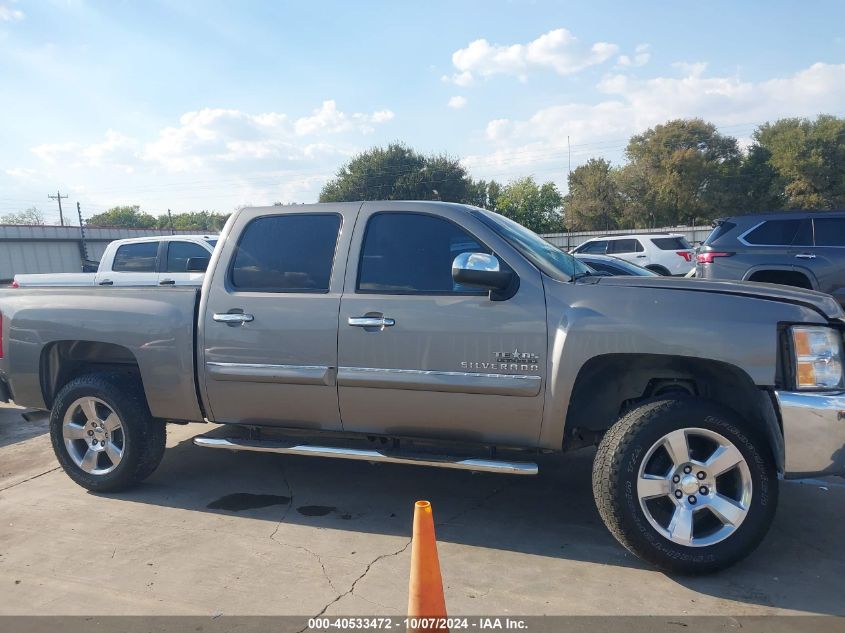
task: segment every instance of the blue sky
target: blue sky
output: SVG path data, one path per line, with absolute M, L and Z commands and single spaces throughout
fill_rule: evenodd
M 352 154 L 397 139 L 423 151 L 460 155 L 474 176 L 505 180 L 527 174 L 565 186 L 570 141 L 573 167 L 594 155 L 619 162 L 628 136 L 674 116 L 702 116 L 745 143 L 757 122 L 784 116 L 812 116 L 824 111 L 845 116 L 845 2 L 565 2 L 561 1 L 343 2 L 236 2 L 0 0 L 0 215 L 36 204 L 52 220 L 57 213 L 46 195 L 60 187 L 89 214 L 116 204 L 136 203 L 153 213 L 207 209 L 228 211 L 242 204 L 314 201 L 322 185 Z

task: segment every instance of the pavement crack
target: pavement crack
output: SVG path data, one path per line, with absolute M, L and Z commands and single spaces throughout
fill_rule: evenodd
M 375 601 L 358 594 L 356 594 L 357 598 L 375 606 L 381 607 L 387 611 L 398 612 L 395 608 L 389 606 Z
M 55 471 L 61 469 L 61 466 L 57 466 L 53 468 L 41 473 L 35 475 L 11 485 L 1 488 L 0 487 L 0 492 L 2 492 L 13 488 L 38 478 Z
M 287 516 L 294 504 L 294 494 L 287 476 L 286 470 L 283 464 L 280 461 L 281 476 L 288 493 L 289 502 L 272 533 L 271 533 L 269 538 L 275 541 L 275 537 L 281 526 L 286 520 Z
M 393 552 L 379 555 L 368 564 L 363 572 L 353 581 L 348 589 L 344 592 L 339 594 L 322 608 L 314 617 L 320 617 L 334 604 L 338 602 L 346 596 L 354 594 L 355 588 L 362 579 L 365 578 L 375 564 L 386 558 L 394 557 L 405 552 L 412 543 L 412 539 L 409 539 L 407 543 L 401 548 Z M 302 633 L 308 628 L 306 627 L 296 633 Z
M 495 488 L 490 492 L 482 497 L 474 503 L 464 507 L 453 515 L 440 522 L 435 522 L 435 527 L 445 527 L 450 525 L 464 516 L 478 510 L 490 501 L 505 491 L 510 486 L 504 485 Z
M 280 541 L 275 538 L 278 532 L 294 504 L 294 493 L 287 477 L 286 469 L 281 465 L 282 479 L 286 487 L 290 501 L 288 505 L 270 536 L 270 540 L 281 546 L 294 548 L 304 551 L 316 559 L 321 566 L 322 572 L 332 591 L 336 592 L 337 590 L 332 581 L 329 575 L 322 557 L 316 552 L 306 547 L 299 545 L 290 545 Z
M 277 544 L 284 547 L 302 550 L 317 560 L 321 567 L 323 575 L 334 593 L 338 591 L 329 575 L 321 555 L 304 546 L 287 544 L 279 541 L 271 536 L 271 539 Z

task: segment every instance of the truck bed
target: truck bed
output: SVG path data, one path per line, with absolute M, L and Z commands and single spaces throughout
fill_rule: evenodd
M 115 346 L 128 358 L 129 353 L 137 363 L 146 393 L 156 395 L 147 401 L 154 417 L 179 420 L 203 420 L 197 397 L 194 344 L 199 288 L 116 287 L 106 288 L 91 286 L 0 289 L 0 299 L 5 357 L 0 364 L 16 401 L 35 408 L 50 408 L 42 388 L 42 376 L 51 354 L 71 348 L 70 341 L 91 342 Z

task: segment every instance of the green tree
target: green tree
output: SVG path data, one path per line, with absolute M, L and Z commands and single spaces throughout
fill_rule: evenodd
M 392 143 L 385 148 L 375 147 L 358 155 L 340 168 L 335 177 L 324 185 L 319 198 L 321 202 L 388 199 L 425 200 L 441 200 L 455 202 L 467 202 L 473 200 L 478 193 L 464 168 L 458 159 L 444 155 L 425 156 L 400 143 Z
M 656 225 L 671 225 L 689 221 L 693 218 L 712 218 L 739 210 L 735 184 L 739 171 L 741 155 L 736 139 L 717 132 L 715 126 L 700 119 L 677 119 L 657 126 L 631 138 L 626 150 L 629 163 L 624 169 L 629 172 L 624 179 L 629 187 L 629 196 L 643 194 L 645 199 L 631 198 L 632 206 L 642 213 L 645 209 Z
M 777 182 L 782 188 L 782 203 L 786 208 L 831 209 L 845 207 L 845 119 L 829 115 L 820 115 L 814 121 L 798 118 L 789 118 L 763 124 L 755 130 L 753 137 L 760 152 L 765 152 L 766 163 L 777 172 Z
M 755 144 L 750 147 L 743 158 L 735 185 L 741 213 L 751 213 L 783 209 L 787 201 L 785 193 L 786 181 L 772 164 L 770 151 L 761 145 Z
M 45 225 L 45 218 L 40 210 L 33 206 L 26 209 L 26 210 L 16 213 L 11 213 L 0 217 L 0 224 L 23 225 Z
M 488 181 L 482 180 L 475 181 L 471 180 L 468 190 L 468 198 L 462 202 L 493 211 L 497 209 L 497 203 L 502 187 L 497 181 L 493 180 Z
M 172 228 L 176 230 L 189 230 L 203 232 L 219 232 L 222 228 L 230 214 L 224 214 L 216 212 L 204 211 L 198 212 L 188 212 L 172 214 Z M 166 215 L 160 215 L 157 220 L 158 228 L 167 229 L 171 228 L 170 218 Z
M 496 211 L 538 233 L 558 232 L 563 230 L 561 207 L 563 199 L 553 182 L 547 182 L 539 187 L 533 177 L 529 176 L 512 181 L 501 189 L 495 203 Z
M 623 229 L 650 228 L 655 226 L 654 203 L 654 196 L 647 179 L 644 166 L 628 164 L 616 171 L 616 178 L 622 200 L 620 214 L 618 220 L 618 227 Z
M 568 192 L 564 199 L 564 204 L 566 223 L 570 230 L 608 230 L 618 228 L 621 222 L 623 199 L 619 184 L 618 170 L 614 169 L 608 161 L 594 158 L 572 171 L 568 178 Z
M 95 215 L 88 219 L 87 225 L 92 226 L 138 228 L 156 228 L 158 224 L 157 218 L 149 214 L 142 212 L 139 205 L 125 205 L 111 208 L 105 212 Z

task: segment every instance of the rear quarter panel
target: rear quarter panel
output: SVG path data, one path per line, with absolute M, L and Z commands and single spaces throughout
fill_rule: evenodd
M 202 420 L 194 382 L 194 322 L 198 291 L 194 288 L 54 288 L 13 289 L 0 291 L 0 311 L 3 315 L 4 357 L 0 362 L 0 371 L 6 376 L 17 404 L 40 409 L 46 408 L 40 381 L 42 353 L 48 345 L 61 341 L 89 341 L 115 344 L 127 348 L 137 360 L 151 412 L 156 417 L 185 420 Z

